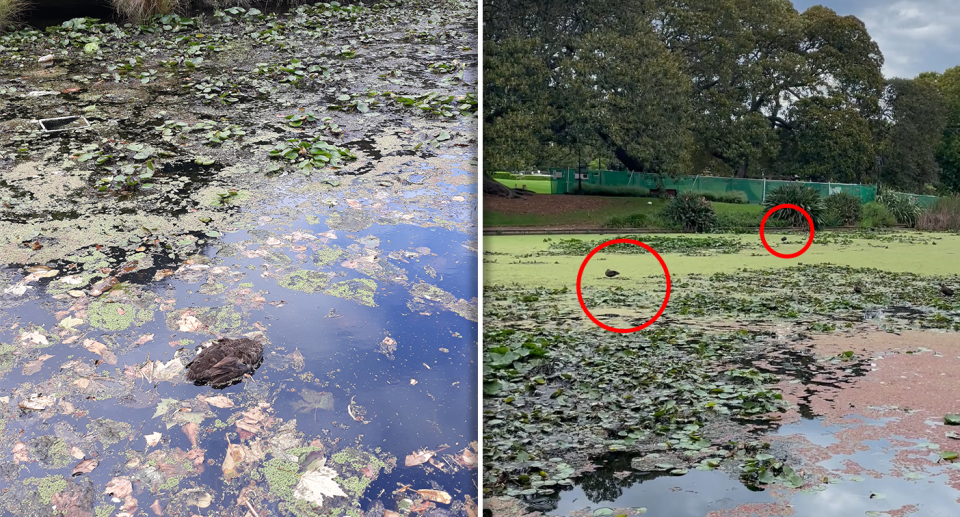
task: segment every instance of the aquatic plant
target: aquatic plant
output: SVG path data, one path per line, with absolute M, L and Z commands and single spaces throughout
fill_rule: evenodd
M 681 193 L 672 199 L 663 210 L 662 217 L 666 220 L 679 226 L 686 232 L 704 233 L 711 230 L 717 225 L 717 215 L 710 202 L 703 197 L 695 193 Z
M 827 210 L 826 206 L 818 191 L 810 187 L 806 187 L 801 184 L 791 184 L 775 188 L 766 194 L 764 205 L 767 210 L 782 204 L 792 204 L 800 207 L 810 215 L 815 229 L 823 226 Z M 800 211 L 789 209 L 783 209 L 771 214 L 770 219 L 776 219 L 789 222 L 791 226 L 804 227 L 808 225 L 807 220 Z
M 22 0 L 0 0 L 0 32 L 5 30 L 14 26 L 29 5 L 28 1 Z
M 122 15 L 133 23 L 142 23 L 157 15 L 170 14 L 183 8 L 184 4 L 182 0 L 111 0 L 111 3 L 118 14 Z
M 838 192 L 827 197 L 825 201 L 828 216 L 836 225 L 853 225 L 858 223 L 862 216 L 862 204 L 860 199 L 846 192 Z

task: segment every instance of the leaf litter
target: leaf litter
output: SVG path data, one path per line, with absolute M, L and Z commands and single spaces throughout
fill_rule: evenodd
M 354 425 L 371 422 L 366 410 L 347 387 L 345 407 L 333 406 L 334 385 L 305 367 L 312 359 L 306 349 L 277 348 L 298 377 L 244 381 L 239 392 L 184 398 L 183 369 L 193 354 L 189 347 L 212 336 L 268 331 L 269 327 L 253 319 L 268 301 L 284 303 L 272 291 L 303 285 L 299 278 L 281 285 L 280 279 L 301 271 L 317 271 L 323 275 L 361 275 L 334 279 L 320 291 L 364 307 L 375 307 L 388 284 L 409 285 L 405 263 L 423 254 L 401 249 L 400 259 L 387 258 L 397 251 L 370 234 L 325 267 L 310 263 L 310 257 L 329 243 L 354 238 L 337 228 L 404 225 L 473 233 L 469 208 L 437 207 L 432 195 L 422 195 L 424 176 L 449 199 L 458 181 L 471 186 L 471 179 L 449 171 L 464 168 L 462 157 L 440 157 L 446 143 L 434 150 L 406 151 L 402 144 L 374 136 L 382 148 L 384 168 L 362 155 L 350 164 L 350 142 L 333 145 L 345 170 L 378 175 L 373 185 L 346 174 L 312 181 L 322 159 L 311 159 L 313 168 L 293 169 L 284 163 L 279 176 L 266 176 L 244 154 L 261 155 L 283 137 L 267 125 L 240 119 L 238 123 L 205 129 L 182 138 L 186 145 L 175 148 L 135 128 L 123 139 L 104 121 L 121 119 L 121 126 L 164 125 L 198 116 L 212 121 L 229 112 L 187 79 L 186 102 L 179 97 L 180 70 L 169 64 L 156 75 L 137 59 L 165 59 L 173 38 L 195 33 L 196 19 L 180 16 L 147 22 L 155 33 L 135 30 L 90 19 L 71 20 L 50 30 L 51 37 L 30 29 L 5 38 L 1 53 L 16 60 L 49 37 L 68 38 L 80 46 L 65 46 L 71 65 L 52 68 L 57 90 L 80 95 L 99 133 L 66 133 L 64 152 L 24 130 L 0 132 L 0 140 L 24 149 L 5 176 L 7 183 L 33 196 L 34 203 L 13 203 L 0 238 L 0 254 L 12 263 L 33 264 L 20 277 L 0 274 L 3 307 L 30 307 L 44 292 L 52 296 L 56 307 L 55 325 L 24 325 L 0 336 L 0 377 L 15 367 L 34 378 L 11 392 L 3 422 L 12 423 L 10 410 L 51 423 L 54 415 L 71 415 L 70 424 L 56 423 L 57 438 L 41 442 L 11 439 L 22 428 L 10 423 L 3 436 L 15 460 L 59 468 L 44 478 L 18 483 L 0 497 L 4 505 L 39 485 L 19 507 L 24 515 L 51 503 L 69 515 L 184 514 L 243 501 L 241 507 L 260 514 L 276 510 L 302 516 L 316 510 L 311 505 L 354 511 L 369 484 L 391 472 L 397 460 L 387 453 L 329 437 L 341 427 L 308 425 L 308 415 L 298 429 L 294 404 L 278 404 L 283 385 L 314 385 L 315 390 L 300 391 L 303 412 L 323 410 Z M 263 194 L 283 183 L 289 199 L 323 201 L 319 211 L 307 206 L 318 222 L 327 209 L 329 228 L 292 228 L 260 241 L 275 253 L 259 254 L 278 287 L 249 285 L 247 270 L 226 264 L 246 243 L 223 245 L 212 260 L 203 253 L 217 238 L 240 229 L 255 230 L 260 219 L 249 207 L 262 207 L 273 201 Z M 451 112 L 424 114 L 396 102 L 403 93 L 377 93 L 357 107 L 359 113 L 381 112 L 376 116 L 339 122 L 365 134 L 388 118 L 391 125 L 407 119 L 415 128 L 463 127 L 464 132 L 444 131 L 464 146 L 462 135 L 477 124 L 471 95 L 457 95 L 466 101 Z M 321 28 L 309 25 L 314 13 L 292 15 L 289 22 L 306 31 L 356 31 L 360 19 L 375 20 L 371 28 L 409 10 L 411 7 L 381 6 L 377 11 L 359 6 L 325 11 L 334 15 Z M 255 79 L 255 85 L 235 83 L 223 106 L 257 97 L 285 104 L 293 98 L 284 83 L 274 76 Z M 203 29 L 214 47 L 240 39 L 249 25 L 270 24 L 274 17 L 241 16 L 242 21 L 220 20 Z M 297 448 L 326 451 L 330 472 L 303 484 L 286 473 L 295 469 Z M 217 490 L 199 484 L 204 467 L 230 455 L 236 479 Z M 239 81 L 250 74 L 231 74 L 210 47 L 193 48 L 210 59 L 188 58 L 194 71 Z M 475 27 L 475 6 L 441 6 L 423 26 L 464 23 Z M 146 422 L 121 422 L 128 417 L 107 408 L 144 408 Z M 187 285 L 202 296 L 221 297 L 211 304 L 196 304 L 176 286 Z M 94 489 L 78 484 L 90 474 L 111 473 Z M 37 100 L 10 97 L 20 118 Z M 331 149 L 319 140 L 299 138 L 322 156 Z M 449 176 L 448 182 L 420 171 L 424 162 Z M 173 93 L 164 91 L 162 75 L 169 69 Z M 355 76 L 349 66 L 332 66 L 333 73 Z M 85 88 L 96 80 L 110 85 L 110 89 Z M 101 193 L 89 196 L 79 192 L 91 185 Z M 109 72 L 110 62 L 134 62 Z M 38 80 L 33 70 L 25 70 L 26 83 Z M 242 492 L 247 482 L 258 482 L 257 490 Z M 260 52 L 268 61 L 274 49 L 265 46 Z M 390 31 L 366 41 L 366 49 Z M 308 79 L 324 83 L 320 72 Z M 69 95 L 55 100 L 70 105 Z M 475 91 L 475 83 L 457 88 Z

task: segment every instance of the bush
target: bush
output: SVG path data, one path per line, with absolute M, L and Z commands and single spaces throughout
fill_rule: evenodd
M 870 202 L 862 206 L 862 217 L 859 225 L 864 228 L 881 227 L 888 227 L 897 224 L 897 220 L 884 205 L 876 202 Z
M 490 175 L 495 179 L 514 179 L 512 174 L 508 172 L 494 172 Z
M 612 186 L 588 184 L 584 183 L 581 190 L 577 192 L 576 187 L 576 182 L 572 185 L 574 193 L 578 193 L 585 195 L 608 196 L 635 197 L 650 197 L 650 190 L 640 187 L 618 186 Z
M 159 15 L 171 14 L 185 6 L 186 0 L 111 0 L 112 5 L 118 13 L 134 24 L 144 23 L 154 16 Z
M 916 226 L 917 229 L 927 231 L 941 231 L 960 230 L 960 196 L 956 195 L 946 197 L 942 197 L 930 208 L 922 212 L 918 219 Z
M 28 2 L 24 0 L 0 0 L 0 32 L 5 30 L 14 26 L 28 6 Z
M 922 210 L 913 198 L 905 194 L 884 189 L 878 193 L 876 201 L 887 208 L 899 224 L 903 224 L 912 227 L 916 225 Z
M 681 193 L 672 199 L 663 210 L 662 216 L 666 221 L 680 226 L 683 231 L 700 233 L 712 231 L 717 225 L 717 215 L 711 203 L 701 196 L 689 193 Z
M 739 191 L 721 192 L 699 191 L 687 191 L 691 194 L 701 196 L 709 201 L 714 202 L 737 204 L 747 204 L 747 197 L 745 193 Z
M 615 216 L 608 219 L 604 222 L 603 227 L 608 228 L 646 228 L 651 227 L 651 218 L 645 213 L 641 212 L 623 216 Z
M 825 224 L 829 226 L 843 226 L 856 225 L 860 220 L 862 216 L 862 204 L 859 198 L 848 193 L 840 192 L 827 197 L 824 203 L 827 210 L 827 215 L 825 219 Z
M 814 228 L 822 227 L 827 210 L 822 198 L 817 190 L 798 184 L 792 184 L 779 187 L 767 193 L 764 205 L 766 210 L 781 204 L 791 204 L 799 206 L 807 212 L 813 221 Z M 771 215 L 767 223 L 775 219 L 787 222 L 790 226 L 799 227 L 806 227 L 808 223 L 803 214 L 796 210 L 784 209 L 776 212 Z

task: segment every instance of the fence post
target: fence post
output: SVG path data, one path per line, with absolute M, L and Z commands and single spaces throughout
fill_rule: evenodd
M 766 182 L 765 175 L 763 179 L 762 194 L 762 203 L 760 204 L 764 204 L 765 202 L 766 186 Z

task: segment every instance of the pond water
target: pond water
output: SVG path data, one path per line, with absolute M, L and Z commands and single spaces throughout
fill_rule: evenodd
M 477 496 L 477 336 L 476 3 L 382 3 L 357 5 L 322 4 L 267 12 L 237 11 L 226 17 L 167 17 L 138 28 L 75 18 L 45 33 L 27 30 L 0 36 L 0 178 L 0 444 L 0 512 L 11 515 L 298 515 L 475 515 Z M 185 369 L 201 347 L 220 338 L 244 337 L 263 343 L 264 360 L 252 374 L 221 390 L 185 382 Z M 90 128 L 43 135 L 33 119 L 80 114 L 90 121 Z M 36 62 L 53 46 L 56 58 L 49 68 Z

